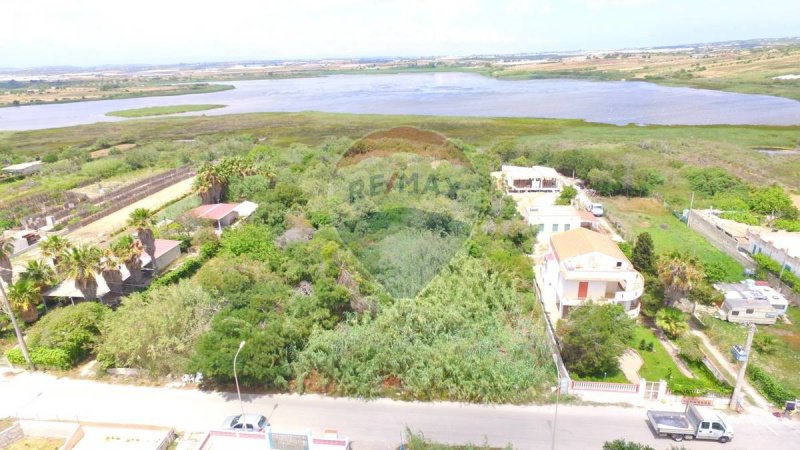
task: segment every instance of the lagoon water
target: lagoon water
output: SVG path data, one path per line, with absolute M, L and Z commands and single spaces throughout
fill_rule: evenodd
M 721 124 L 778 125 L 800 125 L 800 102 L 785 98 L 676 87 L 666 87 L 644 82 L 615 82 L 568 80 L 561 79 L 513 81 L 499 80 L 469 73 L 420 73 L 412 74 L 337 75 L 323 77 L 226 82 L 237 89 L 212 93 L 0 108 L 0 130 L 22 130 L 60 127 L 106 121 L 133 120 L 105 116 L 107 112 L 134 108 L 183 104 L 225 104 L 225 108 L 184 114 L 189 115 L 214 115 L 239 113 L 316 111 L 350 113 L 510 117 L 566 118 L 622 125 L 629 124 L 694 125 Z

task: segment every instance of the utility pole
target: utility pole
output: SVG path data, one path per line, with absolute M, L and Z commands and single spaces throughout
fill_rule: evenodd
M 6 311 L 9 316 L 16 334 L 21 350 L 30 370 L 35 370 L 35 367 L 30 357 L 27 346 L 10 304 L 2 281 L 0 281 L 0 293 L 2 297 L 2 302 L 3 310 Z
M 734 389 L 729 406 L 730 409 L 736 409 L 739 397 L 741 394 L 742 386 L 746 373 L 746 368 L 750 358 L 751 347 L 756 330 L 756 326 L 753 322 L 748 325 L 748 333 L 744 350 L 745 352 L 745 359 L 741 364 Z

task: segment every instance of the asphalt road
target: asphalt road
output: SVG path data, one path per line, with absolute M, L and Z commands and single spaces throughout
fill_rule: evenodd
M 372 401 L 318 396 L 280 395 L 244 395 L 245 412 L 270 415 L 274 430 L 311 430 L 316 433 L 331 427 L 352 440 L 354 450 L 396 448 L 406 427 L 423 432 L 429 438 L 450 443 L 488 443 L 495 446 L 510 444 L 519 449 L 548 449 L 551 445 L 554 406 L 488 406 L 441 403 L 401 402 L 384 399 Z M 181 431 L 202 431 L 219 426 L 225 416 L 240 411 L 235 393 L 202 392 L 197 390 L 110 384 L 87 380 L 61 379 L 42 373 L 24 373 L 14 376 L 0 376 L 0 417 L 15 416 L 22 418 L 172 426 Z M 669 440 L 655 438 L 646 422 L 645 409 L 630 407 L 561 405 L 558 410 L 556 449 L 599 449 L 605 441 L 620 438 L 646 443 L 658 449 L 668 449 L 673 443 Z M 685 447 L 692 449 L 800 449 L 800 420 L 780 419 L 761 413 L 729 417 L 735 429 L 734 441 L 725 445 L 714 442 L 684 442 Z

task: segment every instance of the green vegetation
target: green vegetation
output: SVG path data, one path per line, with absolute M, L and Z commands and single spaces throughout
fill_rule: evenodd
M 184 373 L 196 341 L 209 327 L 212 318 L 219 309 L 221 301 L 212 297 L 199 286 L 184 282 L 170 286 L 153 288 L 144 293 L 140 293 L 129 295 L 115 313 L 109 315 L 102 325 L 102 340 L 98 346 L 97 357 L 103 367 L 135 367 L 143 369 L 153 375 Z
M 106 115 L 111 116 L 127 118 L 133 118 L 174 114 L 189 112 L 202 111 L 226 107 L 224 105 L 202 104 L 200 105 L 177 105 L 167 106 L 149 107 L 133 109 L 114 111 L 106 113 Z
M 83 303 L 73 307 L 54 310 L 39 321 L 28 331 L 27 340 L 30 350 L 31 358 L 35 365 L 45 368 L 49 368 L 65 370 L 84 360 L 95 349 L 100 333 L 100 327 L 107 312 L 106 308 L 96 303 Z M 16 348 L 9 351 L 5 354 L 13 364 L 24 365 L 25 361 L 20 350 Z
M 791 306 L 787 312 L 793 325 L 779 322 L 769 326 L 759 326 L 751 353 L 752 357 L 748 366 L 748 377 L 761 394 L 781 407 L 784 399 L 800 397 L 800 392 L 797 388 L 800 384 L 800 309 Z M 730 354 L 730 349 L 733 344 L 741 345 L 745 342 L 747 331 L 745 327 L 710 317 L 704 317 L 705 332 L 716 346 L 725 354 Z M 760 335 L 772 337 L 764 339 Z
M 450 445 L 434 442 L 425 437 L 423 433 L 419 432 L 414 432 L 407 428 L 405 435 L 405 441 L 402 448 L 410 450 L 500 450 L 499 448 L 491 447 L 487 444 L 481 445 L 468 444 L 460 445 Z M 506 450 L 513 450 L 513 446 L 509 445 L 503 449 Z
M 613 304 L 601 305 L 590 303 L 571 311 L 566 321 L 559 322 L 559 331 L 562 357 L 568 369 L 580 376 L 604 377 L 608 374 L 613 374 L 619 371 L 618 359 L 632 341 L 635 325 L 634 321 L 627 316 L 622 306 Z
M 793 289 L 791 290 L 796 293 L 800 293 L 800 278 L 789 270 L 784 270 L 779 262 L 772 259 L 768 256 L 762 253 L 760 253 L 753 256 L 757 266 L 756 268 L 758 277 L 762 279 L 766 278 L 767 272 L 780 277 L 781 280 Z
M 647 199 L 626 199 L 617 197 L 605 200 L 604 206 L 608 212 L 609 217 L 622 226 L 624 235 L 634 236 L 646 232 L 651 235 L 657 254 L 666 254 L 676 251 L 696 258 L 703 267 L 713 266 L 721 268 L 724 274 L 721 280 L 726 281 L 738 281 L 744 278 L 743 267 L 732 258 L 714 247 L 700 235 L 691 229 L 654 201 Z

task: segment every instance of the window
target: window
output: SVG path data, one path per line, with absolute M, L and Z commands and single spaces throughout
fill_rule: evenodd
M 702 422 L 701 425 L 701 429 L 706 430 L 708 430 L 710 426 L 710 423 L 708 422 Z
M 619 262 L 616 262 L 616 266 L 617 268 L 621 268 L 623 263 L 621 261 L 617 261 Z
M 736 316 L 740 315 L 739 314 L 739 311 L 733 311 L 731 314 L 731 315 Z
M 571 225 L 569 224 L 565 224 L 564 227 L 564 231 L 569 231 L 571 227 Z
M 746 309 L 746 314 L 752 314 L 754 313 L 754 309 Z
M 717 423 L 713 423 L 712 425 L 712 429 L 722 431 L 724 431 L 724 429 L 721 424 Z
M 552 226 L 552 230 L 553 232 L 557 232 L 558 230 L 558 226 L 559 228 L 558 224 L 553 224 Z

